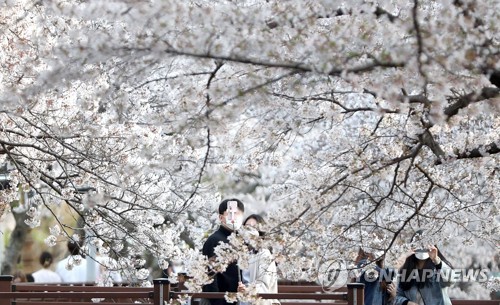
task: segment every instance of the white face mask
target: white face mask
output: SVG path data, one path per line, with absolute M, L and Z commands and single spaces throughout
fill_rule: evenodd
M 243 217 L 241 216 L 235 216 L 234 223 L 229 215 L 225 217 L 225 223 L 228 228 L 233 230 L 237 230 L 242 227 L 243 221 Z
M 415 253 L 416 258 L 420 260 L 425 260 L 429 258 L 429 255 L 427 250 L 417 250 Z

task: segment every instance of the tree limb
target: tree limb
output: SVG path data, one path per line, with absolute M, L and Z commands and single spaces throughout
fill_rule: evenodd
M 457 153 L 454 159 L 466 159 L 479 158 L 483 157 L 487 155 L 491 155 L 495 154 L 500 153 L 500 146 L 497 144 L 499 141 L 484 145 L 482 145 L 476 148 L 469 150 L 463 152 Z M 436 165 L 442 164 L 443 163 L 441 159 L 436 160 Z
M 472 92 L 468 94 L 462 96 L 457 99 L 455 103 L 452 104 L 445 108 L 444 113 L 448 119 L 457 114 L 458 114 L 459 110 L 468 107 L 470 104 L 493 98 L 500 96 L 500 89 L 491 87 L 484 87 L 478 95 L 477 92 Z

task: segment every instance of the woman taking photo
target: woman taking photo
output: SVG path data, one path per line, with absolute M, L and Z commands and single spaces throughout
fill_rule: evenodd
M 420 246 L 418 249 L 414 249 L 406 259 L 400 271 L 400 281 L 395 302 L 396 305 L 451 305 L 450 299 L 447 293 L 447 286 L 451 283 L 444 280 L 445 275 L 449 275 L 452 267 L 436 246 L 431 245 L 427 247 Z

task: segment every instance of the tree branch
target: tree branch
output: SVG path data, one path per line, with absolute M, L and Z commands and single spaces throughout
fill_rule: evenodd
M 470 104 L 493 98 L 500 96 L 500 89 L 491 87 L 484 87 L 478 95 L 477 92 L 472 92 L 468 94 L 462 96 L 456 99 L 456 102 L 445 108 L 444 113 L 448 118 L 448 119 L 457 114 L 461 108 L 462 109 L 468 107 Z
M 342 73 L 363 73 L 372 71 L 378 68 L 400 68 L 405 66 L 407 62 L 391 62 L 376 60 L 376 59 L 369 63 L 360 65 L 356 67 L 346 68 L 334 68 L 325 73 L 311 67 L 307 66 L 300 62 L 273 62 L 237 56 L 221 55 L 212 54 L 209 52 L 203 53 L 181 50 L 177 50 L 173 48 L 168 48 L 164 50 L 165 53 L 177 56 L 184 56 L 196 58 L 217 60 L 218 61 L 231 62 L 271 68 L 280 68 L 293 70 L 297 73 L 302 72 L 313 72 L 321 74 L 326 74 L 332 76 L 341 76 Z M 121 48 L 115 48 L 114 51 L 126 51 L 151 52 L 151 49 L 147 48 L 134 48 L 125 47 Z
M 420 135 L 419 136 L 420 143 L 421 143 L 427 146 L 438 158 L 438 159 L 442 159 L 445 158 L 445 153 L 438 143 L 435 140 L 433 136 L 428 129 L 425 132 Z
M 500 153 L 500 146 L 496 143 L 500 143 L 499 141 L 484 145 L 482 145 L 476 148 L 469 150 L 463 152 L 457 153 L 454 159 L 466 159 L 479 158 L 483 157 L 487 155 L 491 155 L 495 154 Z M 438 159 L 436 162 L 436 165 L 443 164 L 442 160 Z

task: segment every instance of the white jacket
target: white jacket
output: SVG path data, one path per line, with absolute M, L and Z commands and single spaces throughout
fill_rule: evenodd
M 55 272 L 48 269 L 43 268 L 33 273 L 32 274 L 35 283 L 61 283 L 62 281 L 61 277 Z
M 249 284 L 255 284 L 258 293 L 278 293 L 278 284 L 277 269 L 276 264 L 271 253 L 268 249 L 262 249 L 257 253 L 250 256 L 249 263 Z M 258 305 L 265 305 L 280 304 L 278 300 L 261 300 Z
M 56 267 L 56 272 L 61 278 L 63 283 L 83 283 L 87 281 L 87 261 L 79 255 L 70 255 L 59 262 Z

